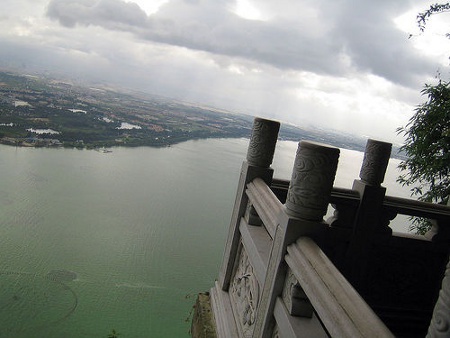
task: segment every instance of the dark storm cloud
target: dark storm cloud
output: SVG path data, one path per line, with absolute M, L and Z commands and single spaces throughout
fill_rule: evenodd
M 122 1 L 114 0 L 102 0 L 94 2 L 90 0 L 59 0 L 50 2 L 47 9 L 47 15 L 51 18 L 56 19 L 64 26 L 69 27 L 73 27 L 77 24 L 86 25 L 96 25 L 119 29 L 122 25 L 129 26 L 141 26 L 145 25 L 147 17 L 144 11 L 141 10 L 139 6 L 133 3 L 126 3 Z
M 317 41 L 306 34 L 307 28 L 299 24 L 295 27 L 284 27 L 275 22 L 252 21 L 243 19 L 232 13 L 227 8 L 227 2 L 207 1 L 173 1 L 166 5 L 155 15 L 143 18 L 144 12 L 138 9 L 134 5 L 117 0 L 103 0 L 96 3 L 71 0 L 52 0 L 48 7 L 47 16 L 57 20 L 64 26 L 71 27 L 77 25 L 98 25 L 108 29 L 114 29 L 128 31 L 142 39 L 175 45 L 222 55 L 241 57 L 252 60 L 269 64 L 279 68 L 306 70 L 323 73 L 340 74 L 343 70 L 334 55 L 339 52 L 340 46 L 336 45 L 331 41 Z M 127 13 L 126 17 L 121 17 L 122 13 Z
M 128 32 L 140 39 L 188 48 L 220 55 L 243 58 L 271 65 L 278 68 L 312 72 L 325 75 L 342 76 L 354 70 L 370 72 L 398 83 L 405 84 L 432 72 L 435 65 L 417 54 L 408 41 L 406 35 L 397 30 L 393 22 L 393 18 L 409 8 L 407 1 L 400 4 L 384 1 L 378 2 L 368 1 L 340 1 L 336 3 L 299 1 L 290 12 L 290 7 L 274 8 L 284 10 L 279 16 L 267 21 L 245 20 L 229 10 L 235 1 L 193 0 L 173 0 L 163 6 L 156 14 L 149 16 L 136 5 L 118 0 L 102 0 L 93 2 L 89 0 L 51 0 L 48 6 L 47 15 L 67 27 L 96 25 L 111 30 L 118 30 Z M 319 16 L 312 20 L 302 16 L 304 11 L 315 9 Z M 274 6 L 263 0 L 261 5 Z
M 436 70 L 436 64 L 418 56 L 416 51 L 412 48 L 412 44 L 407 38 L 407 33 L 397 30 L 393 19 L 403 13 L 412 6 L 412 2 L 404 1 L 400 2 L 394 1 L 347 1 L 339 2 L 339 6 L 327 13 L 327 17 L 333 17 L 335 21 L 335 29 L 332 34 L 332 39 L 340 41 L 358 70 L 368 71 L 397 83 L 405 84 L 416 76 L 422 79 Z M 324 7 L 325 11 L 330 8 Z

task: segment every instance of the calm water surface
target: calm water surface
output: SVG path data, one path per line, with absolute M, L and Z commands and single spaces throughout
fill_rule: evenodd
M 196 293 L 208 290 L 213 284 L 221 262 L 241 164 L 245 156 L 248 139 L 220 139 L 187 142 L 167 148 L 114 148 L 112 153 L 103 153 L 91 150 L 17 148 L 0 145 L 0 337 L 105 337 L 114 329 L 123 337 L 188 337 L 191 311 Z M 349 188 L 358 174 L 362 159 L 362 153 L 343 150 L 336 185 Z M 290 178 L 297 143 L 280 141 L 273 165 L 277 178 Z M 409 193 L 395 184 L 397 160 L 392 160 L 386 179 L 389 194 L 407 197 Z

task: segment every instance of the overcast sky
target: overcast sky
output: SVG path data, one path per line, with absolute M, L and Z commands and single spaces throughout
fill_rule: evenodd
M 426 34 L 407 39 L 410 33 L 417 34 L 415 19 L 417 12 L 426 9 L 432 2 L 425 1 L 359 0 L 148 0 L 137 1 L 108 0 L 2 0 L 0 15 L 0 68 L 25 68 L 27 72 L 46 71 L 52 74 L 65 74 L 77 80 L 107 83 L 190 101 L 208 104 L 238 112 L 272 118 L 302 126 L 316 126 L 355 133 L 387 141 L 400 142 L 394 129 L 406 124 L 417 104 L 424 100 L 420 95 L 424 82 L 433 82 L 438 70 L 444 79 L 449 77 L 450 40 L 443 36 L 449 30 L 450 14 L 439 15 L 432 19 Z

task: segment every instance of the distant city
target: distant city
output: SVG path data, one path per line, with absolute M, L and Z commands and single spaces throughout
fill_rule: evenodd
M 253 117 L 199 104 L 186 102 L 148 94 L 102 87 L 82 86 L 71 83 L 38 75 L 20 74 L 4 71 L 0 75 L 0 143 L 14 146 L 47 147 L 107 148 L 115 146 L 151 146 L 156 147 L 167 146 L 188 140 L 211 138 L 238 138 L 250 136 Z M 279 139 L 297 141 L 304 139 L 330 144 L 337 147 L 360 151 L 364 150 L 366 139 L 323 129 L 306 129 L 282 123 Z M 398 157 L 398 149 L 393 149 L 393 156 Z

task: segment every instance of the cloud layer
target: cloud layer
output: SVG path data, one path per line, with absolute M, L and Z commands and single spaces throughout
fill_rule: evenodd
M 176 46 L 223 56 L 241 58 L 270 65 L 282 69 L 311 72 L 335 76 L 342 76 L 356 70 L 372 73 L 386 78 L 396 83 L 407 84 L 433 71 L 435 64 L 417 53 L 402 33 L 395 26 L 393 19 L 408 8 L 408 3 L 403 1 L 401 5 L 386 1 L 382 2 L 364 1 L 340 1 L 338 5 L 324 1 L 299 1 L 290 12 L 291 1 L 283 7 L 271 8 L 269 0 L 264 2 L 266 12 L 278 9 L 279 15 L 264 21 L 245 19 L 230 11 L 235 1 L 225 0 L 173 0 L 163 6 L 156 14 L 149 16 L 134 3 L 126 3 L 120 0 L 51 0 L 48 6 L 47 15 L 65 27 L 86 26 L 97 26 L 110 30 L 127 32 L 140 39 Z

